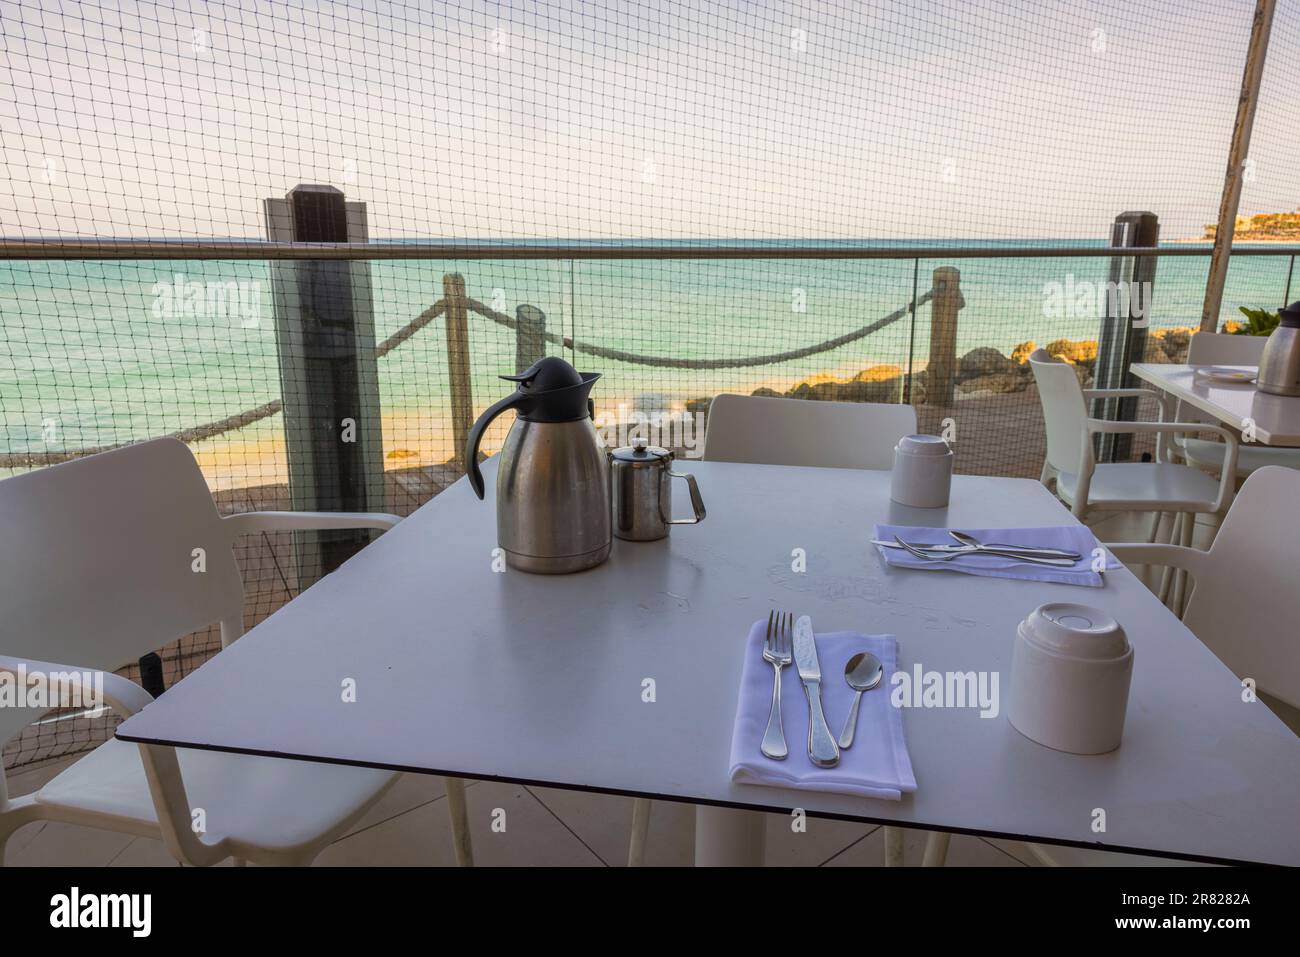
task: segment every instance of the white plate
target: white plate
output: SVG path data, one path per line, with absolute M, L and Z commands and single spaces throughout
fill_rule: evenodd
M 1199 367 L 1195 370 L 1197 374 L 1216 381 L 1234 383 L 1249 383 L 1254 382 L 1258 372 L 1225 366 L 1207 366 Z

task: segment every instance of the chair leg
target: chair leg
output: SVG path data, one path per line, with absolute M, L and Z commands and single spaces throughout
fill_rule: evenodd
M 652 803 L 649 799 L 635 799 L 633 807 L 632 825 L 628 856 L 628 867 L 639 867 L 644 866 L 645 855 Z
M 1175 578 L 1174 590 L 1170 605 L 1171 610 L 1181 618 L 1184 609 L 1186 597 L 1189 586 L 1189 576 L 1185 570 L 1179 569 Z M 1184 547 L 1191 547 L 1194 537 L 1196 518 L 1196 513 L 1186 513 L 1181 530 L 1179 544 Z
M 446 778 L 445 783 L 448 806 L 451 823 L 455 856 L 457 865 L 463 867 L 473 866 L 472 845 L 468 822 L 464 780 L 457 778 Z
M 904 867 L 903 828 L 885 826 L 884 831 L 885 855 L 885 867 Z
M 1158 597 L 1162 604 L 1169 605 L 1170 593 L 1175 577 L 1174 568 L 1166 566 L 1162 574 Z M 1168 540 L 1168 544 L 1174 544 L 1178 541 L 1181 527 L 1185 513 L 1174 513 L 1172 517 L 1171 532 Z
M 941 867 L 945 865 L 951 838 L 951 833 L 935 831 L 930 833 L 927 839 L 922 867 Z

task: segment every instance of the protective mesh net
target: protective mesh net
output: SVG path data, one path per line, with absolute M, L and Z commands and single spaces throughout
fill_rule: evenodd
M 1091 378 L 1110 258 L 972 258 L 959 248 L 1105 246 L 1114 216 L 1132 208 L 1157 213 L 1162 242 L 1202 239 L 1217 209 L 1254 8 L 1247 0 L 974 4 L 960 0 L 889 2 L 454 3 L 122 2 L 0 4 L 4 185 L 0 187 L 0 231 L 9 238 L 274 239 L 674 245 L 893 247 L 896 259 L 377 258 L 356 264 L 178 259 L 0 259 L 0 475 L 9 476 L 157 435 L 177 434 L 191 445 L 222 513 L 262 508 L 360 508 L 408 514 L 460 476 L 457 436 L 506 386 L 495 378 L 546 352 L 602 372 L 596 410 L 611 441 L 639 425 L 688 455 L 699 454 L 709 398 L 720 391 L 916 404 L 923 430 L 953 435 L 959 471 L 1037 477 L 1043 458 L 1042 418 L 1024 358 L 1033 342 L 1075 362 Z M 1245 217 L 1294 211 L 1298 4 L 1282 3 L 1276 16 L 1241 207 Z M 248 626 L 272 613 L 356 539 L 313 550 L 283 533 L 240 542 Z M 1181 362 L 1204 295 L 1208 256 L 1177 256 L 1158 261 L 1144 359 Z M 1292 255 L 1234 256 L 1221 318 L 1234 319 L 1240 306 L 1274 309 L 1291 294 Z M 109 718 L 69 715 L 34 727 L 5 746 L 9 768 L 102 741 Z M 219 648 L 215 631 L 187 637 L 162 652 L 168 685 Z M 357 440 L 302 485 L 292 476 L 351 411 Z M 1295 218 L 1243 222 L 1239 239 L 1300 239 Z M 365 212 L 320 196 L 301 208 L 285 198 L 297 184 L 331 184 Z M 955 345 L 935 356 L 934 328 L 955 329 Z

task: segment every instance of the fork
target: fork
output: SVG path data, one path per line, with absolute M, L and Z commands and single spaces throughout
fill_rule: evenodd
M 987 547 L 980 549 L 974 549 L 941 553 L 924 551 L 924 546 L 916 546 L 903 541 L 895 535 L 895 541 L 903 548 L 913 555 L 923 560 L 935 562 L 947 562 L 963 556 L 983 554 L 988 556 L 1005 558 L 1015 561 L 1057 567 L 1075 567 L 1076 560 L 1060 558 L 1040 558 L 1027 555 L 999 552 Z
M 781 669 L 792 663 L 793 613 L 779 613 L 773 609 L 770 614 L 763 649 L 763 658 L 773 665 L 774 671 L 773 695 L 767 728 L 763 740 L 761 750 L 766 757 L 776 760 L 783 760 L 789 755 L 783 729 L 781 710 Z

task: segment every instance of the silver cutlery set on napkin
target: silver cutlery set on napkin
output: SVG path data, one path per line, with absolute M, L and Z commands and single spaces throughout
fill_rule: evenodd
M 941 562 L 964 556 L 983 556 L 1014 559 L 1023 562 L 1063 567 L 1071 567 L 1082 558 L 1082 554 L 1061 549 L 994 543 L 981 543 L 972 536 L 953 530 L 948 530 L 948 535 L 954 539 L 954 544 L 936 544 L 908 543 L 895 535 L 893 541 L 873 539 L 872 544 L 888 548 L 900 548 L 923 560 Z
M 773 609 L 769 617 L 767 631 L 763 646 L 763 658 L 773 665 L 774 675 L 772 700 L 767 727 L 761 746 L 763 755 L 774 760 L 784 760 L 788 755 L 781 713 L 781 670 L 794 661 L 807 698 L 809 711 L 807 753 L 814 766 L 827 768 L 836 766 L 840 760 L 840 751 L 852 746 L 862 693 L 880 685 L 884 668 L 874 655 L 864 652 L 854 655 L 845 666 L 845 679 L 856 694 L 844 728 L 837 741 L 829 728 L 822 705 L 821 672 L 811 620 L 807 615 L 795 620 L 791 613 L 779 613 Z

